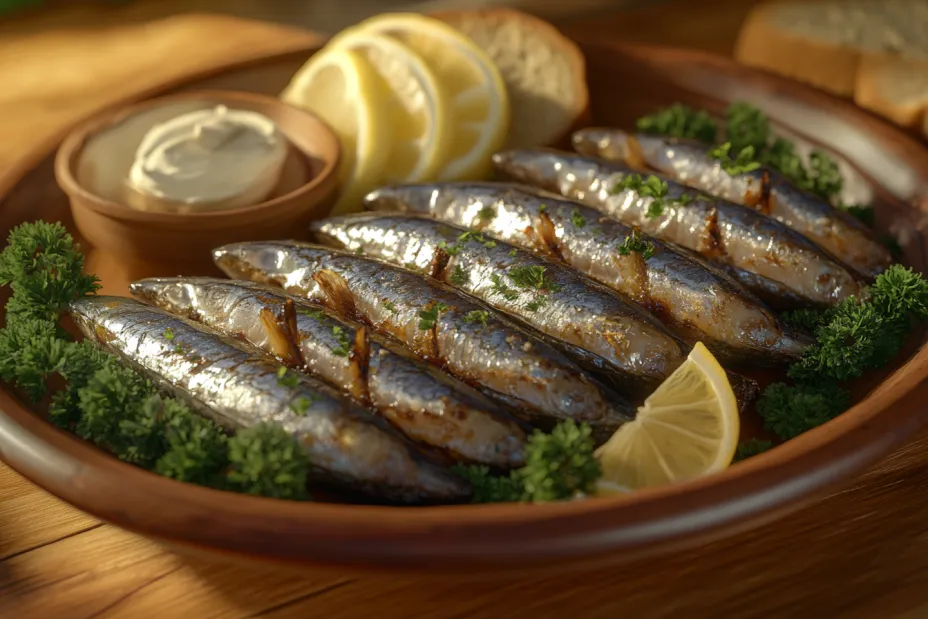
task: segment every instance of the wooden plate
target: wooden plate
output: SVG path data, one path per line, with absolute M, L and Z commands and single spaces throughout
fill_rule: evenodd
M 928 373 L 928 355 L 919 334 L 900 368 L 868 378 L 858 404 L 834 421 L 717 476 L 613 499 L 541 505 L 499 505 L 409 508 L 284 502 L 220 492 L 167 480 L 121 462 L 47 423 L 8 391 L 0 390 L 0 458 L 33 482 L 96 517 L 172 545 L 291 565 L 319 564 L 442 572 L 517 571 L 593 561 L 616 562 L 725 536 L 775 518 L 834 487 L 902 443 L 924 422 L 928 388 L 917 388 Z M 593 120 L 598 124 L 628 125 L 637 116 L 678 100 L 720 112 L 728 100 L 745 100 L 758 104 L 785 127 L 841 154 L 860 171 L 854 190 L 876 195 L 879 228 L 893 231 L 905 246 L 905 262 L 924 272 L 928 263 L 925 241 L 926 219 L 918 206 L 927 202 L 928 152 L 916 142 L 851 105 L 798 84 L 743 68 L 729 61 L 697 52 L 590 42 L 582 45 L 588 58 Z M 0 231 L 5 235 L 17 223 L 38 218 L 71 222 L 66 199 L 54 182 L 52 163 L 57 140 L 24 155 L 20 165 L 0 178 Z M 146 96 L 190 89 L 233 89 L 275 94 L 314 50 L 233 65 L 178 83 L 167 84 Z M 106 293 L 125 294 L 128 280 L 158 271 L 158 265 L 132 265 L 90 250 L 88 268 L 102 276 Z

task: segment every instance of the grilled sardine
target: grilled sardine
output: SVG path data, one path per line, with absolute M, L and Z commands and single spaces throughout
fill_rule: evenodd
M 631 134 L 617 129 L 591 128 L 578 131 L 573 136 L 574 147 L 582 154 L 626 163 L 634 167 L 647 167 L 666 177 L 729 201 L 750 207 L 774 218 L 812 240 L 863 277 L 873 279 L 892 263 L 891 254 L 866 226 L 852 216 L 836 208 L 825 200 L 797 187 L 777 171 L 764 167 L 739 175 L 731 175 L 709 154 L 710 146 L 697 142 L 639 133 Z
M 472 385 L 487 389 L 528 416 L 537 420 L 575 419 L 603 428 L 615 428 L 628 419 L 632 411 L 628 404 L 584 374 L 580 368 L 546 343 L 520 329 L 464 295 L 413 272 L 337 250 L 293 241 L 234 243 L 213 251 L 216 264 L 229 275 L 278 286 L 293 294 L 324 304 L 341 315 L 353 317 L 398 340 L 413 352 Z
M 169 311 L 202 323 L 224 334 L 237 337 L 279 358 L 284 364 L 317 376 L 376 411 L 412 440 L 449 455 L 455 460 L 463 460 L 505 469 L 521 466 L 524 461 L 524 431 L 502 416 L 493 403 L 472 389 L 430 366 L 413 360 L 409 353 L 369 332 L 367 328 L 336 317 L 320 306 L 297 300 L 267 287 L 250 282 L 203 277 L 185 278 L 152 278 L 133 283 L 130 288 L 135 296 Z
M 579 348 L 575 361 L 599 370 L 606 370 L 643 385 L 655 386 L 683 361 L 684 353 L 678 341 L 655 319 L 637 306 L 623 300 L 611 290 L 584 277 L 572 269 L 549 261 L 505 243 L 495 241 L 478 233 L 423 217 L 398 214 L 367 213 L 318 221 L 310 226 L 320 242 L 414 269 L 472 296 L 569 346 L 562 348 L 569 355 Z
M 164 311 L 130 299 L 94 295 L 71 303 L 71 316 L 87 338 L 124 359 L 169 393 L 188 402 L 196 411 L 230 430 L 263 422 L 278 423 L 306 448 L 314 474 L 321 479 L 381 497 L 404 501 L 465 499 L 469 492 L 467 484 L 454 475 L 418 458 L 404 441 L 361 408 L 320 382 L 298 373 L 281 376 L 281 365 L 249 346 Z
M 807 238 L 777 221 L 749 208 L 697 192 L 668 180 L 666 194 L 655 204 L 655 198 L 633 187 L 625 188 L 621 184 L 633 171 L 601 159 L 552 150 L 508 151 L 494 155 L 494 163 L 499 170 L 513 179 L 583 202 L 626 224 L 640 227 L 646 233 L 692 250 L 708 258 L 754 274 L 758 277 L 740 279 L 746 285 L 769 279 L 786 288 L 807 304 L 825 306 L 832 305 L 860 292 L 860 284 L 843 266 Z M 758 292 L 767 293 L 768 289 L 761 287 Z
M 649 310 L 688 342 L 702 341 L 721 359 L 762 364 L 794 359 L 808 344 L 806 338 L 791 332 L 778 322 L 773 313 L 737 283 L 703 261 L 653 238 L 648 240 L 653 250 L 647 259 L 639 252 L 626 249 L 633 230 L 591 208 L 525 187 L 496 183 L 462 182 L 388 187 L 376 190 L 367 196 L 364 204 L 371 209 L 403 211 L 429 216 L 441 221 L 477 230 L 496 240 L 504 241 L 563 263 L 625 295 Z M 383 238 L 391 243 L 402 242 L 406 237 L 389 235 Z M 327 224 L 319 221 L 315 226 L 325 232 Z

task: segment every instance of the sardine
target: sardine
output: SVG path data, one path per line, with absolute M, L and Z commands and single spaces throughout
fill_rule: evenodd
M 505 243 L 492 240 L 478 233 L 419 216 L 396 214 L 367 213 L 312 222 L 311 228 L 320 242 L 416 270 L 470 295 L 569 346 L 561 348 L 569 355 L 579 348 L 575 361 L 599 371 L 613 372 L 635 384 L 655 386 L 683 361 L 684 353 L 678 341 L 654 318 L 605 287 L 589 280 L 571 269 Z
M 214 261 L 227 275 L 282 287 L 285 291 L 326 305 L 335 312 L 364 322 L 383 334 L 394 337 L 414 353 L 471 385 L 488 389 L 534 421 L 572 419 L 603 428 L 616 428 L 634 413 L 629 404 L 583 373 L 579 367 L 546 343 L 519 328 L 477 302 L 437 282 L 407 270 L 337 250 L 294 241 L 235 243 L 214 250 Z
M 617 129 L 591 128 L 578 131 L 573 136 L 574 147 L 582 154 L 625 163 L 633 167 L 647 167 L 666 177 L 723 199 L 750 207 L 774 218 L 812 240 L 863 277 L 873 279 L 892 263 L 892 255 L 867 227 L 854 217 L 836 208 L 827 201 L 797 187 L 782 174 L 768 167 L 762 167 L 741 175 L 733 175 L 723 170 L 721 164 L 710 155 L 710 147 L 699 142 L 638 133 L 630 134 Z
M 524 464 L 524 432 L 515 424 L 505 419 L 492 402 L 467 386 L 430 366 L 413 360 L 408 353 L 356 323 L 337 318 L 321 306 L 295 299 L 265 286 L 250 282 L 204 277 L 184 278 L 151 278 L 132 283 L 129 290 L 137 297 L 171 312 L 199 322 L 224 334 L 237 337 L 275 356 L 288 366 L 313 374 L 377 412 L 413 441 L 451 456 L 453 460 L 474 462 L 505 470 Z
M 627 240 L 635 233 L 632 229 L 591 208 L 525 187 L 497 183 L 462 182 L 384 187 L 369 194 L 365 200 L 366 208 L 409 212 L 429 216 L 441 221 L 477 230 L 498 241 L 504 241 L 568 265 L 589 277 L 623 294 L 649 310 L 689 343 L 701 341 L 720 358 L 736 362 L 773 363 L 791 360 L 801 354 L 809 342 L 782 325 L 771 311 L 737 283 L 703 261 L 655 239 L 647 239 L 654 253 L 645 259 L 640 251 L 627 251 Z M 393 244 L 406 237 L 383 237 Z M 314 224 L 325 232 L 326 223 Z
M 551 150 L 522 150 L 497 153 L 493 158 L 496 168 L 513 179 L 583 202 L 628 225 L 637 226 L 648 234 L 693 250 L 711 260 L 727 264 L 781 284 L 809 305 L 830 306 L 861 292 L 860 283 L 847 269 L 807 238 L 783 224 L 752 209 L 700 193 L 672 181 L 667 181 L 667 191 L 657 210 L 654 198 L 633 188 L 624 189 L 619 184 L 633 171 L 614 163 L 570 153 Z
M 404 501 L 464 499 L 469 493 L 468 485 L 454 475 L 419 458 L 401 438 L 379 425 L 379 420 L 326 385 L 297 372 L 281 375 L 282 366 L 248 345 L 138 301 L 119 297 L 93 296 L 73 301 L 69 311 L 85 337 L 110 352 L 115 353 L 171 394 L 189 403 L 195 410 L 230 431 L 268 421 L 278 424 L 295 437 L 307 452 L 314 477 L 369 494 Z

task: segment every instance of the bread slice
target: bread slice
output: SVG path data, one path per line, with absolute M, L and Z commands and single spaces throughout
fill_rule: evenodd
M 490 55 L 497 65 L 507 86 L 512 114 L 510 130 L 506 143 L 506 148 L 526 148 L 563 143 L 572 130 L 586 119 L 589 105 L 585 61 L 580 49 L 550 24 L 528 14 L 505 8 L 493 8 L 481 10 L 431 13 L 468 36 Z
M 864 55 L 861 59 L 854 96 L 855 102 L 859 105 L 906 127 L 918 127 L 928 108 L 928 61 L 901 58 L 897 56 L 879 55 Z
M 791 0 L 765 3 L 754 8 L 743 25 L 736 45 L 735 56 L 742 63 L 785 75 L 842 96 L 853 97 L 858 104 L 903 125 L 912 126 L 920 122 L 928 100 L 928 3 L 923 0 Z

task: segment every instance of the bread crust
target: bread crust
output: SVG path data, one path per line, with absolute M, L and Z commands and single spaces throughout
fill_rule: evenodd
M 586 61 L 580 48 L 550 23 L 523 12 L 503 7 L 473 10 L 443 11 L 428 14 L 455 27 L 467 22 L 483 22 L 489 26 L 495 23 L 506 22 L 517 24 L 521 30 L 531 32 L 541 40 L 550 51 L 566 59 L 570 68 L 569 82 L 574 98 L 569 106 L 563 101 L 564 121 L 559 126 L 546 128 L 540 127 L 517 126 L 520 111 L 529 118 L 530 114 L 513 106 L 513 125 L 507 147 L 519 146 L 560 145 L 567 142 L 571 133 L 589 119 L 589 95 L 586 78 Z M 514 86 L 503 71 L 503 76 L 510 91 L 510 101 L 519 100 L 513 93 Z M 530 134 L 536 139 L 530 140 L 525 137 Z
M 837 95 L 849 97 L 854 96 L 861 54 L 853 49 L 817 41 L 779 29 L 772 14 L 777 8 L 779 3 L 761 4 L 752 10 L 741 29 L 736 43 L 735 58 L 741 63 L 766 70 L 809 83 Z

